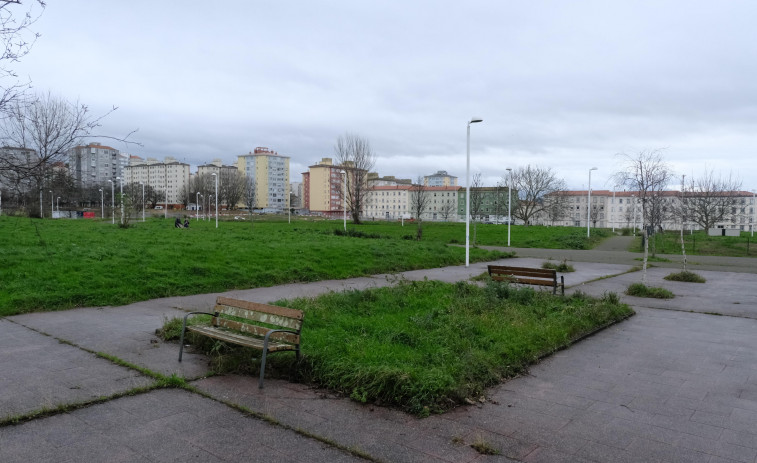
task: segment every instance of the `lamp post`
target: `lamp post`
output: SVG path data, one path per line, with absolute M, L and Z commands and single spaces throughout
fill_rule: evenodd
M 215 212 L 216 224 L 216 228 L 218 228 L 218 177 L 217 173 L 211 173 L 213 174 L 211 175 L 215 177 Z
M 101 194 L 101 218 L 105 219 L 104 218 L 104 193 L 102 188 L 99 188 L 99 190 Z
M 203 206 L 203 220 L 205 220 L 205 196 L 204 194 L 200 194 L 202 206 Z
M 142 187 L 142 217 L 144 223 L 145 221 L 145 186 L 144 182 L 139 182 Z
M 164 173 L 165 199 L 164 218 L 167 219 L 168 203 L 168 192 L 167 171 L 167 165 L 166 163 L 164 169 Z
M 59 201 L 60 197 L 57 197 L 56 200 L 56 210 L 58 213 L 59 215 Z
M 196 221 L 200 220 L 199 219 L 199 199 L 200 193 L 198 192 L 200 191 L 196 192 Z
M 111 208 L 112 220 L 112 224 L 116 223 L 115 222 L 115 219 L 113 214 L 114 210 L 114 185 L 113 181 L 109 179 L 108 181 L 111 185 Z
M 469 239 L 470 217 L 470 125 L 473 123 L 478 123 L 483 121 L 483 119 L 473 117 L 467 124 L 467 132 L 466 155 L 466 229 L 465 233 L 466 243 L 465 267 L 469 267 Z
M 617 186 L 618 185 L 614 185 L 613 187 L 612 214 L 612 231 L 614 234 L 615 230 L 615 197 Z
M 508 193 L 508 239 L 507 246 L 510 247 L 510 242 L 511 212 L 511 199 L 512 177 L 512 168 L 506 168 L 509 174 Z
M 752 238 L 754 236 L 754 232 L 755 216 L 757 212 L 757 211 L 755 211 L 757 208 L 757 204 L 755 204 L 755 199 L 757 196 L 757 190 L 754 189 L 752 190 L 753 194 L 753 212 L 754 210 L 753 215 L 752 221 L 751 234 Z
M 343 213 L 343 225 L 345 233 L 346 231 L 346 176 L 346 172 L 345 170 L 341 170 L 342 182 L 342 191 Z
M 592 167 L 589 171 L 588 191 L 587 206 L 587 238 L 590 237 L 590 228 L 591 218 L 590 214 L 591 206 L 591 173 L 593 170 L 597 170 L 597 167 Z
M 54 214 L 54 210 L 53 199 L 54 195 L 52 191 L 53 190 L 50 190 L 51 198 L 51 218 L 52 218 Z

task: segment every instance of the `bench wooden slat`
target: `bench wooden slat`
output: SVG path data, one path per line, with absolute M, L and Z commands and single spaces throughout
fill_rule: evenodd
M 246 301 L 220 296 L 217 299 L 216 304 L 221 305 L 227 305 L 233 307 L 243 308 L 255 311 L 259 310 L 270 313 L 293 319 L 302 320 L 304 315 L 301 310 L 253 302 L 251 301 Z
M 541 276 L 548 278 L 552 278 L 557 272 L 553 269 L 542 269 L 532 268 L 518 267 L 496 266 L 489 266 L 489 273 L 517 273 L 518 275 Z
M 553 294 L 556 293 L 557 288 L 560 287 L 564 296 L 564 278 L 560 275 L 560 284 L 558 282 L 556 269 L 543 269 L 520 267 L 516 267 L 489 265 L 488 272 L 492 279 L 496 281 L 506 281 L 514 283 L 553 287 Z
M 221 330 L 217 328 L 210 326 L 195 325 L 186 327 L 189 330 L 216 339 L 247 347 L 259 349 L 263 349 L 263 339 L 246 336 L 236 333 Z M 288 343 L 272 342 L 269 338 L 268 351 L 296 350 L 296 346 Z
M 513 276 L 496 276 L 496 275 L 491 278 L 496 281 L 507 281 L 525 284 L 545 286 L 553 287 L 555 285 L 553 280 L 541 280 L 537 279 L 525 278 Z
M 216 317 L 214 323 L 214 325 L 220 328 L 224 328 L 241 332 L 254 336 L 263 337 L 273 329 L 232 320 Z M 273 333 L 269 338 L 269 340 L 276 340 L 294 344 L 299 343 L 299 336 L 292 333 L 279 332 L 277 333 Z
M 227 315 L 289 329 L 294 330 L 299 330 L 302 323 L 302 313 L 300 310 L 293 318 L 289 312 L 275 311 L 269 311 L 268 308 L 283 309 L 288 309 L 282 307 L 268 306 L 264 304 L 249 303 L 256 304 L 256 308 L 248 307 L 244 308 L 233 306 L 231 300 L 227 300 L 223 301 L 219 301 L 215 307 L 215 311 Z M 248 301 L 239 301 L 243 303 Z

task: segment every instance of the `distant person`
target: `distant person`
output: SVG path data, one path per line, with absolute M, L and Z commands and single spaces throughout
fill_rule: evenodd
M 185 217 L 184 224 L 184 228 L 189 228 L 189 220 L 186 218 Z
M 175 220 L 175 228 L 183 228 L 180 218 L 177 217 Z

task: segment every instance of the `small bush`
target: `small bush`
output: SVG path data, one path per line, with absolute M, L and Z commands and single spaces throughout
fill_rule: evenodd
M 565 273 L 574 272 L 575 268 L 571 265 L 567 264 L 567 260 L 563 259 L 561 263 L 557 264 L 553 263 L 549 261 L 545 261 L 542 265 L 542 269 L 553 269 L 558 272 Z
M 334 229 L 334 235 L 339 236 L 345 236 L 359 238 L 379 239 L 383 237 L 376 233 L 366 233 L 359 230 L 351 229 L 347 229 L 346 231 L 342 229 Z
M 628 287 L 626 294 L 631 296 L 652 298 L 665 299 L 670 299 L 674 297 L 674 294 L 668 290 L 660 287 L 649 287 L 641 283 L 634 283 Z
M 665 280 L 674 281 L 684 282 L 705 283 L 706 279 L 700 275 L 693 272 L 687 271 L 682 271 L 678 273 L 673 273 L 668 275 L 664 277 Z

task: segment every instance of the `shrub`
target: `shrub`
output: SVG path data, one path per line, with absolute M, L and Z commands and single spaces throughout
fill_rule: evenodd
M 674 281 L 684 282 L 705 283 L 707 280 L 700 275 L 696 273 L 688 271 L 682 271 L 678 273 L 673 273 L 668 275 L 664 277 L 665 280 Z
M 652 298 L 665 299 L 670 299 L 674 297 L 674 294 L 668 290 L 660 287 L 649 287 L 641 283 L 634 283 L 628 287 L 626 294 L 631 296 Z

